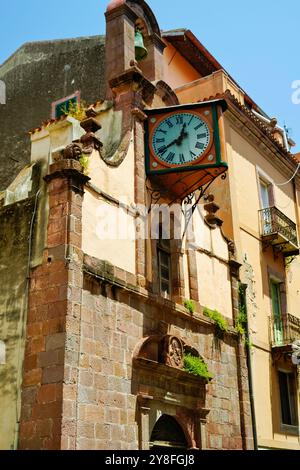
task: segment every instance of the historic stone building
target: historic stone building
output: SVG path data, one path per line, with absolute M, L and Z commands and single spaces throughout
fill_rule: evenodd
M 31 129 L 31 155 L 27 165 L 0 195 L 0 328 L 0 338 L 6 346 L 6 358 L 0 366 L 0 448 L 29 449 L 143 449 L 167 447 L 183 449 L 208 449 L 299 448 L 297 367 L 291 361 L 291 344 L 300 332 L 297 317 L 299 267 L 297 229 L 299 222 L 299 177 L 272 192 L 269 180 L 284 182 L 296 173 L 298 161 L 290 152 L 291 143 L 274 120 L 269 120 L 188 29 L 161 32 L 153 13 L 144 0 L 112 0 L 106 12 L 105 60 L 93 63 L 96 75 L 106 71 L 97 96 L 93 95 L 94 74 L 83 75 L 82 88 L 75 87 L 88 100 L 92 95 L 93 101 L 80 121 L 69 114 L 56 117 L 62 103 L 78 98 L 74 88 L 64 89 L 58 81 L 54 98 L 45 102 L 45 118 L 52 102 L 53 118 Z M 159 130 L 163 134 L 179 122 L 180 134 L 167 145 L 180 147 L 189 134 L 182 113 L 198 120 L 207 131 L 197 136 L 196 147 L 210 134 L 210 150 L 205 154 L 210 162 L 217 153 L 222 155 L 223 165 L 190 168 L 184 185 L 179 177 L 150 174 L 160 166 L 148 153 L 147 141 L 152 126 L 172 115 L 171 124 Z M 290 203 L 287 215 L 271 216 L 275 202 L 265 198 L 274 195 L 277 204 Z M 142 39 L 148 54 L 141 62 L 135 48 L 138 29 L 141 52 Z M 156 202 L 165 208 L 176 200 L 168 220 L 157 210 Z M 198 364 L 198 375 L 189 372 L 188 357 Z M 281 296 L 282 291 L 294 315 L 288 315 Z M 290 258 L 288 280 L 285 290 L 286 256 Z M 259 220 L 260 196 L 265 211 Z M 98 38 L 88 40 L 97 48 Z M 182 224 L 187 230 L 175 235 Z M 249 348 L 249 334 L 254 347 Z

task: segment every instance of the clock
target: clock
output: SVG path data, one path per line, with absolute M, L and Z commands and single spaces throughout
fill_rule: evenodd
M 151 118 L 152 124 L 156 124 L 153 128 L 151 135 L 151 139 L 150 144 L 153 155 L 159 162 L 170 167 L 175 166 L 183 166 L 199 160 L 211 147 L 213 132 L 208 122 L 198 114 L 192 111 L 178 111 L 170 114 L 166 118 L 164 115 L 161 119 Z
M 226 100 L 221 99 L 211 101 L 145 110 L 147 117 L 145 124 L 145 158 L 146 174 L 157 187 L 165 186 L 174 196 L 179 195 L 183 197 L 209 182 L 220 174 L 225 172 L 228 167 L 225 158 L 225 146 L 223 113 L 227 108 Z

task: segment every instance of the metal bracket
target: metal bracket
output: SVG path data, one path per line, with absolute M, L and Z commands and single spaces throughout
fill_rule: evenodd
M 195 211 L 201 199 L 204 198 L 206 201 L 208 198 L 208 190 L 215 180 L 220 176 L 222 180 L 226 180 L 227 174 L 226 172 L 219 175 L 215 176 L 211 181 L 205 184 L 200 186 L 192 192 L 183 198 L 177 198 L 172 200 L 167 206 L 171 206 L 178 201 L 182 207 L 182 212 L 185 217 L 185 225 L 183 234 L 182 239 L 185 236 L 188 226 Z M 146 188 L 151 198 L 150 202 L 150 206 L 148 209 L 148 214 L 150 214 L 153 204 L 158 204 L 161 199 L 166 197 L 170 193 L 172 188 L 151 188 L 149 180 L 147 177 L 146 184 Z M 193 202 L 196 196 L 196 199 L 194 203 Z

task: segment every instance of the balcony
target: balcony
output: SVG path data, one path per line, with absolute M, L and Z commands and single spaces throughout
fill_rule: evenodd
M 271 330 L 272 343 L 272 347 L 280 347 L 284 346 L 291 345 L 297 340 L 300 340 L 300 319 L 290 314 L 286 314 L 279 318 L 272 318 L 271 325 L 272 325 Z
M 265 248 L 272 245 L 276 251 L 281 252 L 286 256 L 294 256 L 299 254 L 296 224 L 292 221 L 276 207 L 269 207 L 271 208 L 266 208 L 260 211 L 261 237 L 262 235 L 263 244 Z

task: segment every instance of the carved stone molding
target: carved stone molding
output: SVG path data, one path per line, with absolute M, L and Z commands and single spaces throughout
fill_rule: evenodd
M 133 101 L 133 107 L 143 107 L 142 101 L 150 105 L 153 99 L 155 90 L 155 86 L 146 78 L 138 67 L 134 66 L 125 71 L 121 74 L 111 79 L 109 83 L 115 97 L 122 93 L 132 91 L 136 97 Z M 139 95 L 142 100 L 137 99 Z
M 167 335 L 164 339 L 163 347 L 164 347 L 163 353 L 162 355 L 164 363 L 169 366 L 182 369 L 183 367 L 183 357 L 184 353 L 182 341 L 178 337 L 172 336 Z
M 69 145 L 62 151 L 62 155 L 63 159 L 69 159 L 76 160 L 78 161 L 82 154 L 82 148 L 80 144 L 76 143 L 73 143 Z
M 93 116 L 93 110 L 91 109 L 87 112 L 89 112 L 89 116 L 81 122 L 81 126 L 87 133 L 81 137 L 79 141 L 83 144 L 82 152 L 86 154 L 91 154 L 95 148 L 95 150 L 100 150 L 103 144 L 100 141 L 95 134 L 99 130 L 101 129 L 101 126 L 96 120 Z

